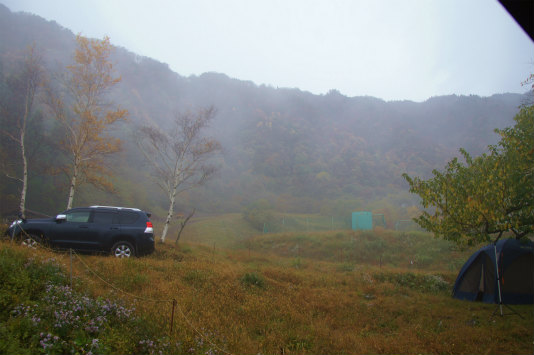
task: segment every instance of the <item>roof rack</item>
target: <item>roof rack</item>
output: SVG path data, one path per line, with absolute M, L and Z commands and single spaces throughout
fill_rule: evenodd
M 94 206 L 90 206 L 90 208 L 103 208 L 120 209 L 124 209 L 128 210 L 141 211 L 140 209 L 136 208 L 122 207 L 112 206 L 108 206 L 92 205 Z

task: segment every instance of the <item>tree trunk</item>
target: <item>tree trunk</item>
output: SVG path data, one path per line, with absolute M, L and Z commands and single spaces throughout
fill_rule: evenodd
M 19 208 L 19 211 L 22 217 L 25 217 L 25 203 L 27 192 L 28 168 L 25 146 L 26 123 L 29 115 L 31 103 L 30 95 L 31 95 L 30 88 L 31 90 L 30 86 L 26 95 L 25 106 L 25 110 L 20 131 L 20 138 L 19 140 L 23 165 L 23 172 L 22 183 L 21 196 Z
M 180 223 L 180 229 L 178 233 L 175 241 L 175 245 L 179 243 L 178 242 L 181 236 L 181 234 L 190 218 L 194 215 L 195 211 L 195 209 L 193 209 L 193 210 L 185 219 L 185 220 Z
M 170 203 L 167 216 L 162 233 L 161 237 L 160 238 L 161 243 L 164 243 L 165 241 L 168 230 L 169 225 L 174 211 L 175 198 L 176 194 L 176 190 L 175 189 L 171 195 L 170 202 Z
M 20 130 L 20 138 L 19 140 L 23 165 L 23 173 L 21 194 L 21 198 L 19 207 L 19 211 L 22 216 L 25 217 L 25 204 L 27 192 L 28 178 L 28 165 L 25 146 L 25 138 L 27 123 L 29 117 L 31 112 L 33 100 L 36 88 L 32 83 L 32 77 L 27 78 L 27 84 L 25 100 L 24 111 L 24 116 L 23 114 Z M 33 48 L 32 50 L 32 59 L 33 57 Z
M 164 243 L 167 235 L 169 225 L 173 215 L 174 209 L 175 200 L 177 192 L 177 187 L 179 186 L 180 180 L 179 176 L 180 168 L 179 162 L 176 162 L 174 170 L 174 180 L 172 186 L 172 190 L 168 192 L 170 192 L 170 203 L 168 212 L 164 227 L 162 234 L 160 238 L 161 243 Z
M 21 196 L 19 208 L 19 211 L 22 216 L 25 217 L 25 203 L 27 191 L 28 169 L 27 159 L 25 149 L 25 145 L 24 140 L 25 130 L 22 130 L 21 133 L 21 142 L 20 140 L 21 149 L 23 164 L 23 174 L 22 183 Z
M 75 187 L 77 182 L 78 166 L 77 162 L 75 162 L 74 167 L 73 175 L 71 179 L 70 189 L 69 194 L 67 206 L 67 210 L 72 208 L 73 200 L 75 191 Z

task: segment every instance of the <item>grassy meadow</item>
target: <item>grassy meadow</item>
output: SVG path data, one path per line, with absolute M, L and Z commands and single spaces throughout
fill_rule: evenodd
M 99 255 L 73 255 L 72 262 L 69 254 L 42 249 L 27 249 L 7 241 L 0 244 L 2 286 L 0 304 L 4 309 L 0 319 L 0 352 L 37 353 L 61 353 L 73 348 L 80 353 L 100 353 L 271 354 L 524 354 L 533 352 L 532 340 L 534 335 L 532 306 L 513 306 L 522 317 L 492 315 L 497 306 L 451 299 L 450 294 L 457 272 L 472 251 L 460 251 L 450 244 L 419 232 L 396 232 L 379 229 L 372 232 L 335 231 L 307 233 L 258 234 L 246 226 L 237 214 L 198 219 L 188 226 L 178 247 L 170 240 L 164 245 L 158 244 L 155 254 L 137 259 L 121 260 Z M 43 301 L 51 298 L 51 282 L 68 288 L 72 268 L 72 290 L 94 310 L 94 317 L 66 330 L 60 327 L 56 313 L 76 301 L 56 302 L 56 309 Z M 97 331 L 86 324 L 100 325 Z M 107 315 L 104 321 L 98 311 Z

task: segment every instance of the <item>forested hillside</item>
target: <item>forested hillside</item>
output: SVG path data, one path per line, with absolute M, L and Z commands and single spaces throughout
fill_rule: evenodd
M 441 167 L 463 147 L 473 155 L 481 154 L 488 145 L 499 141 L 494 129 L 509 126 L 526 96 L 500 93 L 490 97 L 456 96 L 433 97 L 422 103 L 405 101 L 388 102 L 372 97 L 345 97 L 334 89 L 325 95 L 315 95 L 295 89 L 266 87 L 230 78 L 223 74 L 211 73 L 188 77 L 172 72 L 166 64 L 134 54 L 123 48 L 116 48 L 112 57 L 115 71 L 123 80 L 110 94 L 110 99 L 129 111 L 128 120 L 117 125 L 113 133 L 123 141 L 123 151 L 111 157 L 108 164 L 113 172 L 114 194 L 103 192 L 87 185 L 75 199 L 74 205 L 111 204 L 134 206 L 153 211 L 156 216 L 166 208 L 165 197 L 151 180 L 149 167 L 135 144 L 134 135 L 141 125 L 154 124 L 166 129 L 174 112 L 214 105 L 217 112 L 208 133 L 221 143 L 223 151 L 216 161 L 220 171 L 206 186 L 189 191 L 178 198 L 177 211 L 188 211 L 194 208 L 205 213 L 238 212 L 261 199 L 273 209 L 282 212 L 346 214 L 355 209 L 367 209 L 403 218 L 409 215 L 409 207 L 416 204 L 401 176 L 405 171 L 411 175 L 428 176 L 432 169 Z M 46 62 L 45 70 L 50 80 L 72 60 L 76 35 L 54 22 L 48 22 L 34 15 L 12 12 L 0 3 L 0 71 L 2 83 L 0 93 L 4 98 L 9 94 L 5 82 L 28 45 L 34 43 Z M 29 159 L 30 176 L 27 207 L 32 210 L 52 214 L 66 208 L 68 180 L 53 167 L 63 158 L 57 152 L 58 130 L 46 107 L 37 96 L 37 108 L 30 128 Z M 3 138 L 0 142 L 1 167 L 0 186 L 1 214 L 8 215 L 17 210 L 20 186 L 18 182 L 6 176 L 20 169 L 15 163 L 19 153 L 16 147 Z M 12 125 L 4 116 L 1 125 Z

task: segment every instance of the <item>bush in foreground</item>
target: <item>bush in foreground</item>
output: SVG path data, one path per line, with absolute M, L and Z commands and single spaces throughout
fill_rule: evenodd
M 134 308 L 126 307 L 119 302 L 101 298 L 95 299 L 77 292 L 69 287 L 61 265 L 53 258 L 46 259 L 31 257 L 24 252 L 4 247 L 0 252 L 0 340 L 0 353 L 34 354 L 39 353 L 52 354 L 59 353 L 86 354 L 133 353 L 140 354 L 177 353 L 181 351 L 179 343 L 170 344 L 167 338 L 155 336 L 158 329 L 150 322 L 137 316 Z

